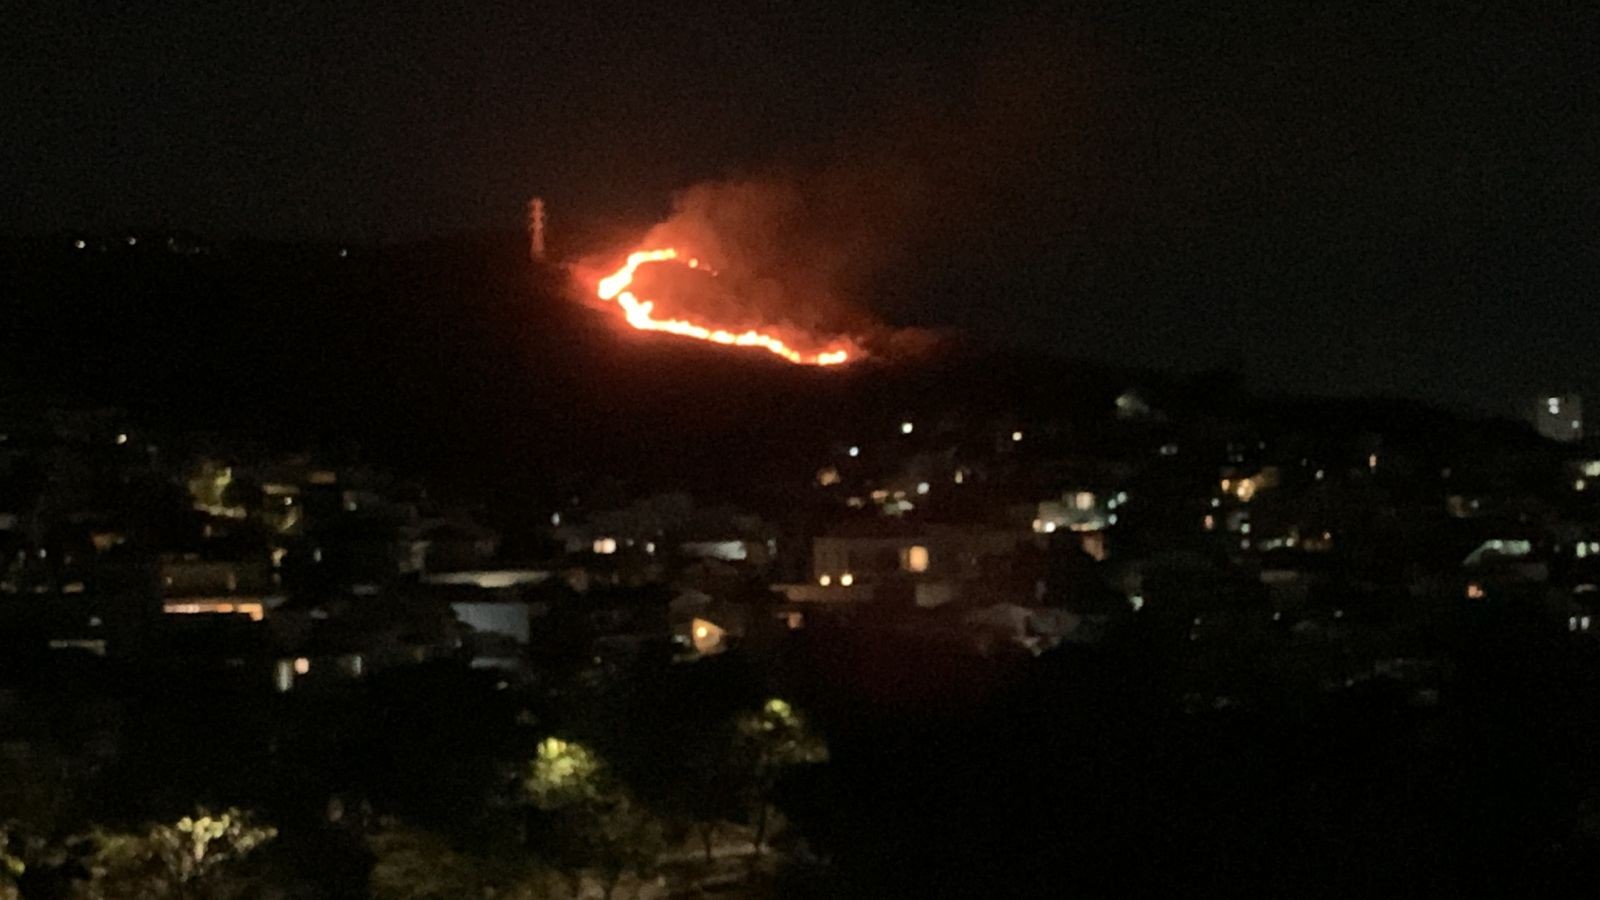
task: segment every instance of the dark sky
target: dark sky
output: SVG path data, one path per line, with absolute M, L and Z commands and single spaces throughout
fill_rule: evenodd
M 528 194 L 547 196 L 555 221 L 644 223 L 664 212 L 674 190 L 705 179 L 820 166 L 913 174 L 948 201 L 886 237 L 917 254 L 885 267 L 868 302 L 888 317 L 1110 359 L 1196 367 L 1237 357 L 1259 384 L 1320 392 L 1377 391 L 1496 407 L 1523 393 L 1576 386 L 1600 397 L 1600 317 L 1594 310 L 1600 239 L 1600 48 L 1592 4 L 1350 4 L 1264 2 L 1017 4 L 395 2 L 382 5 L 311 2 L 71 2 L 6 4 L 0 36 L 0 229 L 16 232 L 165 223 L 206 233 L 398 239 L 515 222 Z

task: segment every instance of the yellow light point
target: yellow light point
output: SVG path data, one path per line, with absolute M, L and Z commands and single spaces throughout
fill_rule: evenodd
M 837 349 L 811 354 L 802 353 L 790 347 L 780 339 L 753 329 L 742 332 L 711 328 L 681 319 L 656 318 L 654 301 L 641 299 L 630 290 L 637 269 L 644 264 L 678 259 L 679 255 L 674 248 L 632 252 L 621 268 L 597 282 L 597 295 L 602 301 L 616 302 L 621 309 L 628 324 L 638 330 L 659 332 L 697 339 L 729 346 L 759 347 L 798 365 L 830 366 L 843 364 L 853 359 L 848 349 Z M 700 269 L 699 259 L 693 258 L 687 261 L 691 268 Z

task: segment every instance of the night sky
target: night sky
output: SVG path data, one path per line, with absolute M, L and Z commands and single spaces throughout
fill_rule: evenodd
M 10 233 L 162 225 L 208 234 L 396 240 L 516 223 L 530 193 L 547 197 L 554 225 L 643 227 L 666 211 L 673 191 L 704 180 L 776 172 L 802 180 L 821 172 L 917 179 L 930 203 L 882 236 L 899 248 L 857 298 L 894 322 L 956 327 L 979 338 L 1139 364 L 1194 368 L 1236 362 L 1262 387 L 1324 393 L 1383 392 L 1503 410 L 1519 394 L 1576 387 L 1600 398 L 1600 317 L 1594 310 L 1600 218 L 1600 46 L 1592 4 L 1455 4 L 1448 14 L 1404 4 L 1137 3 L 1010 5 L 987 11 L 921 4 L 409 2 L 392 4 L 115 2 L 7 3 L 0 39 L 0 228 Z

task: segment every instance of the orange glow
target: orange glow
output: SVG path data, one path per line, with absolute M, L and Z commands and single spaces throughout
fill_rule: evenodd
M 168 602 L 163 605 L 163 613 L 170 614 L 245 614 L 253 621 L 261 622 L 265 614 L 264 606 L 261 602 L 247 601 L 233 601 L 201 598 L 185 602 Z
M 661 332 L 730 346 L 762 348 L 794 364 L 821 366 L 839 365 L 854 360 L 860 353 L 852 346 L 836 340 L 830 350 L 812 353 L 800 352 L 771 334 L 754 330 L 738 332 L 704 326 L 687 320 L 655 317 L 655 302 L 639 298 L 630 290 L 636 270 L 642 265 L 679 259 L 678 250 L 667 248 L 633 252 L 623 266 L 597 283 L 597 295 L 602 301 L 615 302 L 621 308 L 628 324 L 637 330 Z M 710 272 L 698 258 L 689 258 L 686 264 L 691 268 Z

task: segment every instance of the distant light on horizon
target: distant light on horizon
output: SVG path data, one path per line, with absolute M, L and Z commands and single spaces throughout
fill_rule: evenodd
M 901 423 L 900 429 L 902 434 L 908 435 L 914 432 L 914 423 L 910 421 L 905 421 Z

